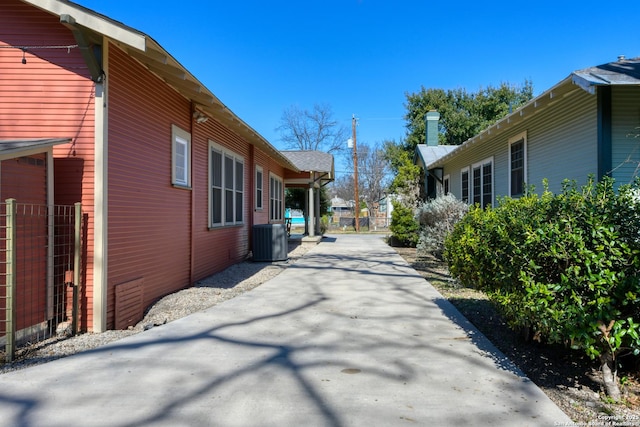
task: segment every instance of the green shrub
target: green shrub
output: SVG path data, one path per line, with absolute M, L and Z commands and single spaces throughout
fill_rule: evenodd
M 562 193 L 554 195 L 546 191 L 539 197 L 534 194 L 528 194 L 519 199 L 503 198 L 495 209 L 474 208 L 457 224 L 445 243 L 445 256 L 452 274 L 464 284 L 482 289 L 499 306 L 513 328 L 530 331 L 539 339 L 551 343 L 562 343 L 583 351 L 592 358 L 599 358 L 603 364 L 614 361 L 619 353 L 629 351 L 637 355 L 640 351 L 640 206 L 638 200 L 638 186 L 623 186 L 616 193 L 611 178 L 596 184 L 592 179 L 579 190 L 574 183 L 565 183 Z
M 418 239 L 419 224 L 415 219 L 413 209 L 408 207 L 397 201 L 392 201 L 393 209 L 391 216 L 391 223 L 389 227 L 392 234 L 391 239 L 391 244 L 394 245 L 410 247 L 415 247 L 417 243 Z
M 329 227 L 330 221 L 330 216 L 326 214 L 321 216 L 320 221 L 320 231 L 321 235 L 324 235 L 327 231 Z

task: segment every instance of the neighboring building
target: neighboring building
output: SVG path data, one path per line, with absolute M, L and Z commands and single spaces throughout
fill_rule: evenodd
M 440 115 L 437 111 L 430 111 L 426 113 L 425 122 L 426 144 L 418 144 L 414 156 L 414 163 L 421 167 L 422 173 L 420 178 L 421 190 L 421 196 L 424 198 L 434 198 L 438 196 L 438 191 L 444 191 L 445 194 L 449 192 L 449 177 L 442 176 L 442 169 L 436 169 L 430 170 L 425 167 L 451 152 L 460 146 L 454 145 L 438 145 L 438 138 L 439 132 L 438 127 Z
M 285 176 L 285 183 L 286 187 L 295 187 L 307 189 L 307 195 L 305 199 L 305 208 L 304 210 L 306 218 L 305 229 L 305 234 L 311 237 L 320 235 L 320 219 L 322 215 L 320 209 L 320 189 L 334 180 L 335 176 L 334 163 L 334 159 L 332 155 L 324 152 L 311 150 L 293 150 L 281 152 L 298 170 L 298 172 L 288 171 Z
M 605 176 L 612 176 L 618 185 L 632 182 L 638 174 L 640 161 L 640 58 L 626 59 L 621 57 L 618 61 L 574 72 L 550 89 L 456 148 L 424 162 L 427 175 L 437 177 L 438 188 L 448 186 L 447 190 L 463 201 L 484 206 L 495 205 L 498 196 L 521 196 L 528 185 L 533 185 L 540 192 L 544 178 L 548 180 L 550 191 L 561 192 L 563 180 L 575 180 L 579 185 L 584 184 L 591 174 L 599 180 Z
M 335 196 L 330 201 L 331 205 L 330 208 L 332 214 L 334 218 L 334 222 L 338 222 L 338 219 L 343 216 L 354 217 L 353 211 L 354 207 L 353 208 L 354 203 L 349 204 L 343 199 Z
M 41 139 L 65 143 L 51 147 L 56 192 L 52 201 L 57 205 L 70 205 L 81 201 L 86 228 L 81 306 L 81 329 L 99 332 L 113 328 L 124 328 L 140 319 L 144 308 L 166 294 L 177 291 L 246 258 L 250 252 L 252 225 L 284 222 L 284 181 L 303 172 L 231 111 L 150 36 L 71 2 L 55 0 L 3 0 L 0 10 L 0 147 L 16 140 Z M 306 173 L 306 184 L 322 185 L 323 177 Z M 8 178 L 3 174 L 0 189 Z
M 380 199 L 377 203 L 374 204 L 374 208 L 375 212 L 371 221 L 374 223 L 370 225 L 375 229 L 380 228 L 384 228 L 388 227 L 391 223 L 392 214 L 393 210 L 393 202 L 396 197 L 393 193 L 390 195 L 386 195 Z

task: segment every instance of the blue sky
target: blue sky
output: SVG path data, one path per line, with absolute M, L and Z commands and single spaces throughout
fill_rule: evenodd
M 352 113 L 359 118 L 358 143 L 374 143 L 389 139 L 401 140 L 405 134 L 404 120 L 406 93 L 418 92 L 421 87 L 450 89 L 463 88 L 472 91 L 502 83 L 522 84 L 526 78 L 532 81 L 536 95 L 550 88 L 575 70 L 614 61 L 621 54 L 629 58 L 640 56 L 640 1 L 613 2 L 590 1 L 475 2 L 400 0 L 269 0 L 222 1 L 190 0 L 175 1 L 153 0 L 75 0 L 80 4 L 150 35 L 202 82 L 236 114 L 278 148 L 284 149 L 275 130 L 284 109 L 292 105 L 311 109 L 314 103 L 331 105 L 335 117 L 350 128 Z

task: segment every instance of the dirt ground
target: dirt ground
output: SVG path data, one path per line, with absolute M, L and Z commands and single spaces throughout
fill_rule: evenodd
M 577 351 L 558 346 L 550 346 L 532 342 L 525 342 L 523 338 L 509 329 L 506 323 L 483 293 L 476 290 L 462 287 L 450 277 L 446 264 L 433 257 L 416 258 L 416 248 L 396 248 L 397 252 L 447 299 L 499 349 L 511 360 L 534 382 L 578 425 L 640 426 L 640 364 L 637 359 L 623 367 L 618 373 L 623 383 L 624 399 L 622 403 L 614 404 L 609 402 L 604 392 L 597 365 L 587 357 Z

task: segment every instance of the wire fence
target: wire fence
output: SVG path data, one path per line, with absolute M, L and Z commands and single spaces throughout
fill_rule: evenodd
M 358 220 L 360 230 L 373 231 L 387 231 L 390 224 L 390 218 L 380 217 L 360 217 Z M 333 230 L 340 229 L 340 230 L 355 229 L 355 216 L 343 216 L 333 217 L 329 224 L 329 230 Z
M 17 203 L 16 199 L 9 199 L 0 204 L 0 349 L 4 346 L 5 361 L 12 361 L 18 346 L 48 339 L 57 334 L 71 335 L 77 332 L 80 293 L 81 289 L 82 219 L 81 206 L 51 206 Z

